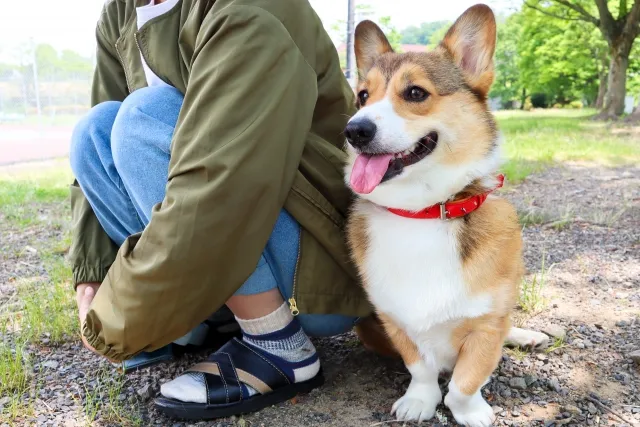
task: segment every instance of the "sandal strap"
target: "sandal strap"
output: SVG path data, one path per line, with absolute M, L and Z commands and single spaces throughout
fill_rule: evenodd
M 191 372 L 199 372 L 204 373 L 208 402 L 210 404 L 226 404 L 239 402 L 248 397 L 242 384 L 251 387 L 261 394 L 266 394 L 280 387 L 291 384 L 289 377 L 271 361 L 249 345 L 239 340 L 234 338 L 209 357 L 207 361 L 195 365 L 186 371 Z

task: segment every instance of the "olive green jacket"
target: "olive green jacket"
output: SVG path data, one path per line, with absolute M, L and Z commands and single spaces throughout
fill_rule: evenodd
M 166 197 L 154 207 L 151 220 L 143 232 L 129 237 L 119 250 L 104 232 L 77 183 L 71 186 L 74 233 L 70 255 L 75 283 L 102 282 L 81 331 L 96 351 L 118 361 L 142 351 L 152 351 L 182 336 L 224 304 L 254 270 L 282 207 L 286 208 L 303 227 L 291 306 L 303 313 L 336 313 L 359 316 L 370 314 L 370 307 L 361 289 L 345 245 L 343 229 L 351 197 L 343 182 L 343 128 L 354 107 L 353 94 L 341 71 L 337 53 L 320 20 L 306 0 L 181 0 L 172 10 L 137 29 L 135 9 L 142 2 L 134 0 L 108 0 L 97 25 L 97 62 L 92 95 L 93 105 L 110 100 L 122 100 L 130 93 L 147 85 L 139 53 L 158 76 L 184 93 L 184 102 L 173 138 Z

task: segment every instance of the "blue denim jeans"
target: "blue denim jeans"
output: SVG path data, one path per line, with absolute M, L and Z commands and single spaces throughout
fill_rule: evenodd
M 161 202 L 164 198 L 171 152 L 171 142 L 183 99 L 182 94 L 176 89 L 168 87 L 150 87 L 136 90 L 122 102 L 109 101 L 95 106 L 77 125 L 73 133 L 70 156 L 71 166 L 81 188 L 104 230 L 117 245 L 121 245 L 129 235 L 142 231 L 151 219 L 153 206 Z M 250 295 L 278 288 L 285 300 L 291 297 L 298 252 L 300 225 L 284 208 L 280 214 L 256 269 L 236 293 L 236 295 Z M 300 314 L 299 319 L 304 330 L 311 336 L 329 336 L 343 333 L 351 329 L 357 318 L 332 314 L 326 315 Z

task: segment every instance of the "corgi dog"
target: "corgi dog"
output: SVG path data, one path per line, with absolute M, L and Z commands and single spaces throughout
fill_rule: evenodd
M 422 53 L 395 53 L 380 28 L 370 21 L 362 21 L 355 30 L 356 61 L 359 74 L 357 93 L 358 110 L 345 127 L 348 157 L 344 178 L 357 197 L 347 225 L 349 246 L 368 296 L 395 351 L 399 353 L 412 377 L 406 393 L 391 406 L 398 420 L 419 422 L 433 417 L 442 397 L 438 381 L 440 371 L 453 371 L 444 402 L 459 424 L 473 427 L 490 426 L 494 421 L 493 411 L 480 392 L 501 359 L 501 349 L 507 337 L 519 344 L 546 340 L 545 335 L 510 327 L 510 313 L 515 305 L 523 272 L 521 228 L 513 205 L 491 193 L 503 183 L 499 173 L 501 138 L 486 100 L 494 78 L 493 58 L 496 41 L 495 15 L 487 5 L 475 5 L 461 15 L 434 50 Z

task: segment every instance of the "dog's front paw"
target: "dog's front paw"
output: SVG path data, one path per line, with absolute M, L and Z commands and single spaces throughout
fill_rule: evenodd
M 432 418 L 435 414 L 436 407 L 441 400 L 442 396 L 439 388 L 436 383 L 435 388 L 430 386 L 412 386 L 403 397 L 399 399 L 393 404 L 391 414 L 396 416 L 396 419 L 403 421 L 416 421 L 421 422 Z
M 467 427 L 489 427 L 495 422 L 495 416 L 493 410 L 479 394 L 478 395 L 463 403 L 457 399 L 452 399 L 449 394 L 445 398 L 445 404 L 451 411 L 456 421 L 460 424 Z

